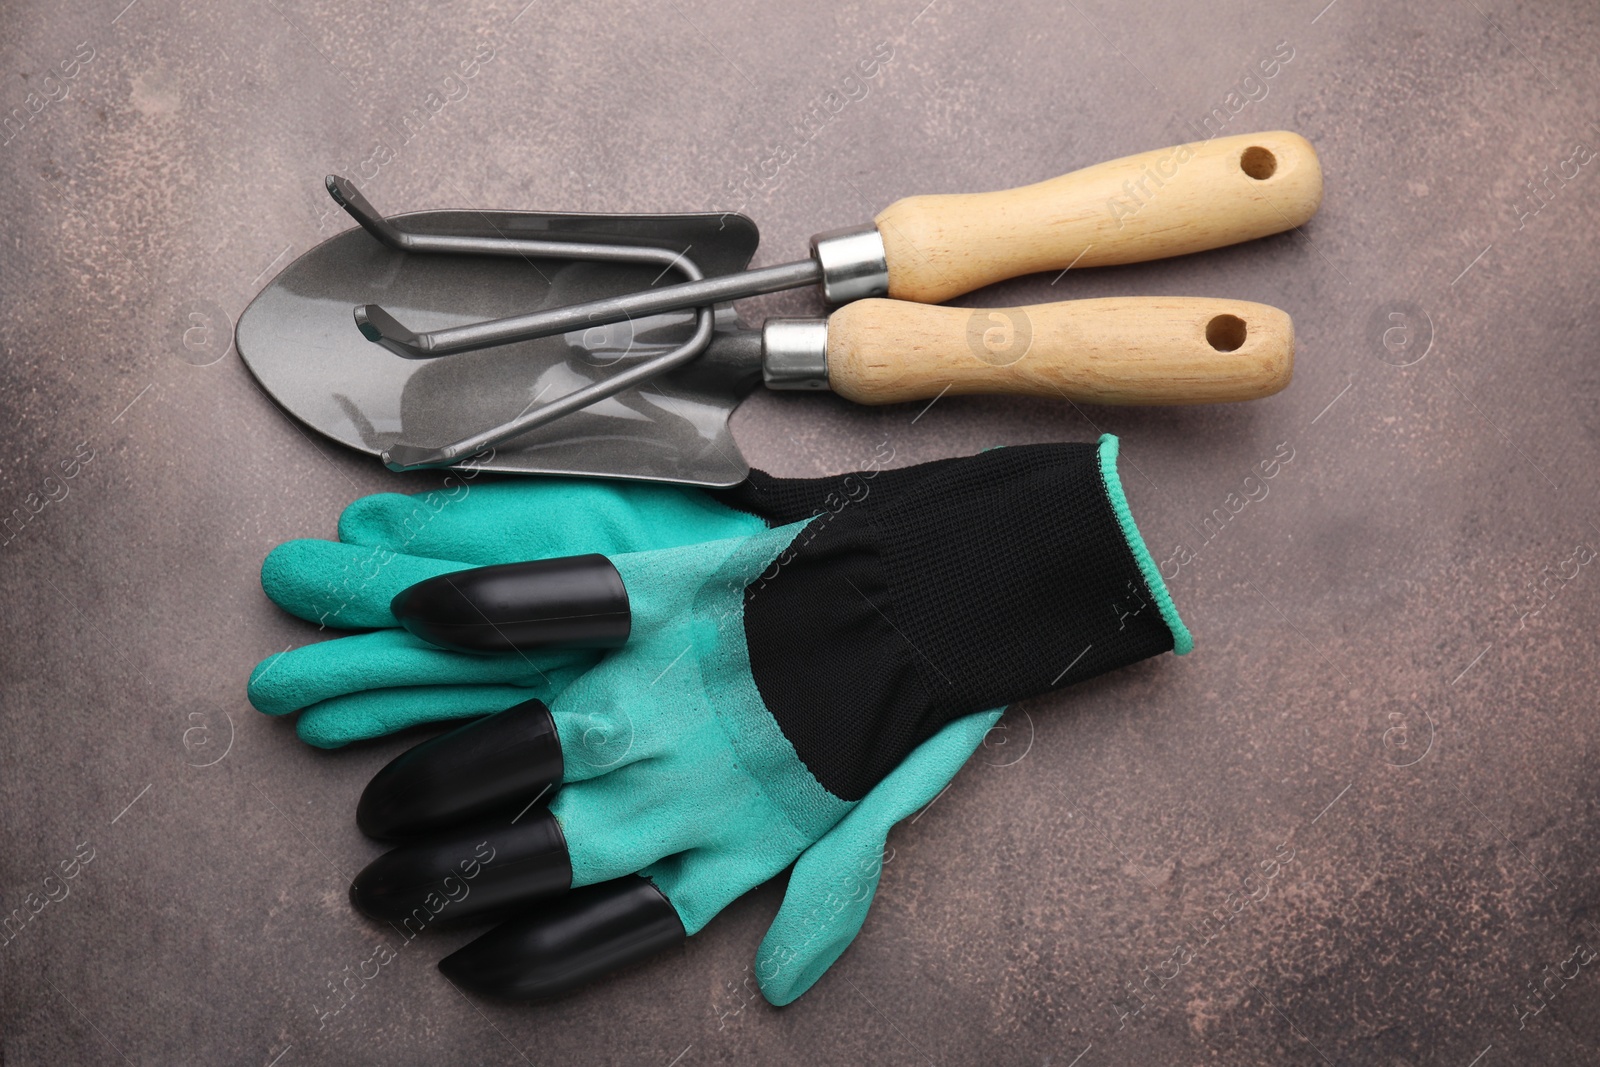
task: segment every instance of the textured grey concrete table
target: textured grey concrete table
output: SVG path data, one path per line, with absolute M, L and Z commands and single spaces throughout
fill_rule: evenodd
M 0 80 L 0 382 L 0 591 L 0 910 L 19 916 L 0 943 L 0 1039 L 6 1063 L 675 1063 L 1426 1064 L 1594 1063 L 1600 1052 L 1600 907 L 1595 704 L 1600 671 L 1600 378 L 1596 318 L 1600 9 L 1576 2 L 1324 3 L 920 5 L 477 3 L 419 10 L 282 0 L 250 4 L 8 4 Z M 392 934 L 349 911 L 348 878 L 379 849 L 355 830 L 351 809 L 367 776 L 415 737 L 324 753 L 248 708 L 242 683 L 258 658 L 313 638 L 260 595 L 257 565 L 284 538 L 331 535 L 339 508 L 368 491 L 429 486 L 307 436 L 260 394 L 230 348 L 230 322 L 289 259 L 346 224 L 319 189 L 325 172 L 350 174 L 384 206 L 749 211 L 765 229 L 764 264 L 907 193 L 1000 188 L 1199 135 L 1282 128 L 1304 132 L 1320 150 L 1328 184 L 1323 210 L 1303 231 L 1177 262 L 1021 280 L 974 296 L 990 305 L 1129 293 L 1240 296 L 1289 309 L 1299 328 L 1297 378 L 1281 396 L 1225 410 L 1115 410 L 993 398 L 864 411 L 830 397 L 758 395 L 735 420 L 754 463 L 791 476 L 843 469 L 888 441 L 904 463 L 1002 444 L 1122 434 L 1130 497 L 1198 647 L 1017 708 L 941 800 L 900 831 L 864 936 L 805 999 L 779 1012 L 753 996 L 748 965 L 782 885 L 753 892 L 684 948 L 552 1005 L 512 1007 L 462 997 L 431 966 L 466 934 L 416 941 L 348 1000 L 332 991 Z M 746 312 L 810 312 L 809 294 L 754 303 Z M 877 52 L 882 70 L 858 85 L 846 75 Z

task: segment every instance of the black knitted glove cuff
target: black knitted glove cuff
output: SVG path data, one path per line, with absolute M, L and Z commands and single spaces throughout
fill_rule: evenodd
M 1098 445 L 1066 444 L 1009 447 L 902 469 L 813 479 L 778 479 L 754 470 L 745 483 L 713 495 L 776 526 L 816 516 L 775 566 L 746 589 L 744 623 L 754 679 L 769 710 L 819 783 L 845 800 L 860 799 L 914 748 L 956 718 L 1047 692 L 1177 647 L 1183 653 L 1191 644 L 1127 511 L 1115 470 L 1116 439 L 1107 435 Z

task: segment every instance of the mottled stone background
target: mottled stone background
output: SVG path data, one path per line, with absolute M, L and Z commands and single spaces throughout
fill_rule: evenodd
M 446 5 L 16 1 L 2 17 L 0 109 L 25 116 L 0 134 L 0 514 L 18 514 L 0 552 L 0 906 L 28 913 L 62 863 L 77 875 L 0 947 L 0 1042 L 6 1063 L 895 1063 L 1451 1065 L 1594 1063 L 1600 1053 L 1600 905 L 1595 757 L 1600 606 L 1600 333 L 1595 323 L 1600 130 L 1600 7 L 1578 2 L 1023 3 L 785 4 L 494 2 Z M 748 965 L 782 885 L 754 891 L 682 949 L 551 1005 L 511 1006 L 464 998 L 432 966 L 467 933 L 417 941 L 323 1026 L 333 983 L 393 934 L 351 914 L 345 885 L 378 848 L 357 834 L 351 811 L 366 777 L 415 737 L 321 753 L 248 707 L 243 680 L 257 659 L 312 637 L 259 593 L 258 562 L 284 538 L 331 535 L 339 508 L 362 493 L 434 485 L 307 436 L 264 398 L 230 348 L 231 321 L 278 268 L 346 223 L 320 191 L 325 172 L 350 173 L 385 207 L 748 211 L 765 229 L 759 264 L 793 258 L 811 232 L 861 221 L 902 194 L 1000 188 L 1185 139 L 1275 47 L 1293 57 L 1231 115 L 1225 133 L 1292 127 L 1316 143 L 1327 177 L 1322 212 L 1301 231 L 1181 261 L 1008 282 L 971 298 L 990 305 L 1116 294 L 1211 294 L 1270 302 L 1293 313 L 1300 341 L 1294 385 L 1271 400 L 1215 410 L 1114 410 L 990 397 L 867 411 L 830 397 L 758 395 L 734 426 L 754 464 L 794 476 L 852 467 L 888 438 L 904 463 L 1009 443 L 1122 435 L 1130 497 L 1198 647 L 1015 709 L 946 795 L 899 832 L 865 933 L 809 996 L 779 1012 L 753 996 Z M 797 133 L 860 60 L 887 46 L 893 54 L 864 97 Z M 818 309 L 803 292 L 749 302 L 747 317 Z M 433 92 L 439 105 L 403 145 L 393 131 Z M 1267 483 L 1245 481 L 1273 455 L 1293 454 Z M 465 94 L 445 77 L 479 57 Z

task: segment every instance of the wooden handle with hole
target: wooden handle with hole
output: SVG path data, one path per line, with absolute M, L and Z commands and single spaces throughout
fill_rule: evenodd
M 1169 297 L 1129 297 L 1071 301 L 1015 308 L 955 308 L 881 299 L 864 299 L 847 304 L 829 316 L 827 331 L 827 365 L 830 388 L 858 404 L 881 404 L 929 399 L 943 394 L 1000 393 L 1062 398 L 1093 404 L 1166 405 L 1248 400 L 1275 394 L 1291 381 L 1293 360 L 1293 327 L 1289 314 L 1268 305 L 1228 299 Z
M 1292 229 L 1308 220 L 1321 204 L 1322 180 L 1317 154 L 1306 139 L 1289 131 L 1232 136 L 1152 151 L 1096 165 L 1032 185 L 990 193 L 913 196 L 890 204 L 875 220 L 885 245 L 890 297 L 934 304 L 1004 279 L 1030 273 L 1145 261 L 1215 248 Z

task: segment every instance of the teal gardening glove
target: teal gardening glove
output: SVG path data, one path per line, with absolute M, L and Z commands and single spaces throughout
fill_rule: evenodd
M 265 659 L 250 678 L 250 700 L 268 715 L 298 711 L 301 738 L 327 748 L 429 722 L 496 715 L 458 732 L 463 738 L 513 713 L 545 724 L 560 786 L 541 808 L 534 790 L 495 816 L 395 849 L 358 876 L 351 898 L 379 918 L 516 916 L 440 963 L 458 983 L 489 993 L 524 996 L 553 994 L 699 930 L 735 898 L 794 864 L 784 902 L 759 951 L 755 971 L 766 999 L 784 1005 L 807 990 L 846 948 L 866 918 L 889 828 L 938 795 L 1008 704 L 1191 642 L 1133 523 L 1115 471 L 1117 440 L 1107 434 L 1098 445 L 1021 446 L 895 470 L 803 481 L 761 475 L 725 491 L 576 480 L 523 480 L 356 500 L 339 520 L 340 542 L 301 540 L 280 545 L 262 565 L 266 593 L 291 614 L 329 626 L 370 630 Z M 551 649 L 484 655 L 435 648 L 400 627 L 390 601 L 414 583 L 468 568 L 591 553 L 607 555 L 627 588 L 633 630 L 617 650 Z

